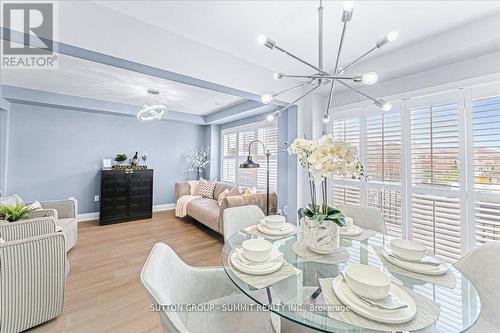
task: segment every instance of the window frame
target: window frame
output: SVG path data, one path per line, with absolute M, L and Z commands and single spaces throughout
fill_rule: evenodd
M 253 187 L 259 191 L 264 191 L 267 189 L 258 187 L 258 171 L 256 170 L 252 185 L 244 184 L 240 184 L 240 171 L 239 164 L 248 158 L 248 146 L 243 147 L 243 155 L 240 155 L 240 132 L 252 131 L 255 139 L 258 139 L 259 135 L 259 129 L 274 128 L 276 132 L 276 147 L 270 147 L 267 143 L 266 148 L 271 151 L 270 162 L 270 191 L 277 192 L 278 186 L 278 171 L 279 167 L 278 162 L 278 143 L 279 129 L 277 121 L 270 122 L 268 121 L 259 121 L 243 125 L 225 128 L 221 130 L 220 139 L 221 139 L 220 156 L 220 180 L 227 183 L 247 187 Z M 235 159 L 235 182 L 224 180 L 224 159 Z M 236 155 L 231 155 L 225 156 L 224 136 L 233 133 L 236 135 Z M 252 144 L 252 156 L 254 161 L 262 165 L 262 160 L 265 164 L 265 155 L 259 153 L 263 152 L 263 147 L 259 144 Z M 273 173 L 273 165 L 276 165 L 276 169 Z M 273 180 L 273 175 L 275 175 L 275 179 Z

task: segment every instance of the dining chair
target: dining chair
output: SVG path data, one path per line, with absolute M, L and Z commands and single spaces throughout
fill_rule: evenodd
M 228 208 L 224 210 L 223 215 L 224 227 L 223 225 L 224 238 L 225 242 L 230 237 L 242 229 L 255 224 L 259 223 L 261 219 L 265 218 L 265 215 L 259 207 L 255 205 L 246 205 L 248 206 L 243 206 Z
M 368 207 L 363 207 L 352 205 L 341 205 L 334 207 L 341 211 L 344 215 L 352 218 L 354 224 L 364 229 L 369 229 L 383 234 L 387 234 L 385 223 L 381 212 L 377 209 Z
M 499 267 L 500 257 L 500 241 L 488 241 L 488 242 L 473 250 L 466 255 L 453 265 L 464 274 L 475 287 L 479 295 L 481 303 L 481 309 L 479 319 L 467 332 L 474 333 L 482 333 L 499 332 L 500 326 L 500 271 Z
M 217 307 L 223 304 L 252 304 L 248 297 L 238 292 L 221 267 L 204 268 L 192 267 L 183 262 L 169 246 L 163 243 L 156 243 L 148 256 L 140 275 L 141 281 L 156 310 L 159 314 L 164 332 L 173 333 L 195 333 L 199 332 L 208 333 L 241 333 L 245 332 L 252 333 L 275 333 L 271 321 L 270 313 L 255 311 L 251 312 L 213 311 L 172 311 L 163 305 L 176 305 L 195 304 L 208 307 L 213 306 Z

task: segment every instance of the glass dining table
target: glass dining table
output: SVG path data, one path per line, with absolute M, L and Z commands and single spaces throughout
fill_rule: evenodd
M 262 290 L 256 290 L 238 277 L 229 265 L 229 254 L 245 240 L 259 237 L 240 231 L 229 238 L 223 248 L 221 256 L 223 266 L 227 275 L 234 285 L 252 301 L 268 309 L 280 317 L 282 324 L 282 332 L 343 332 L 347 333 L 356 332 L 377 332 L 338 320 L 330 318 L 323 305 L 325 304 L 321 293 L 318 298 L 311 296 L 319 291 L 319 279 L 336 277 L 347 265 L 355 263 L 368 264 L 388 273 L 393 281 L 437 303 L 440 307 L 439 316 L 433 324 L 415 332 L 423 332 L 456 333 L 465 331 L 474 324 L 480 314 L 480 300 L 475 288 L 462 273 L 451 265 L 448 272 L 455 276 L 453 285 L 442 286 L 442 284 L 427 282 L 425 277 L 412 274 L 391 273 L 387 263 L 381 260 L 374 249 L 388 243 L 390 238 L 386 235 L 376 234 L 367 239 L 361 241 L 341 238 L 340 246 L 345 247 L 349 254 L 348 260 L 337 264 L 328 264 L 309 261 L 305 261 L 293 251 L 292 246 L 297 240 L 301 240 L 303 235 L 299 233 L 285 238 L 273 241 L 273 246 L 283 253 L 285 260 L 301 272 L 275 283 Z

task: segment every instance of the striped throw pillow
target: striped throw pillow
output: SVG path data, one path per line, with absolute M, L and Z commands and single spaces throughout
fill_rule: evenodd
M 214 190 L 216 185 L 216 182 L 214 181 L 200 180 L 196 189 L 196 194 L 197 196 L 201 196 L 207 198 L 211 198 L 213 199 Z

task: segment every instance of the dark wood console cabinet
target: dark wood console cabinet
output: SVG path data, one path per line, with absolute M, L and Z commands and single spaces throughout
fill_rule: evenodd
M 100 226 L 104 225 L 135 220 L 152 218 L 153 194 L 153 169 L 145 170 L 102 170 L 101 185 Z

